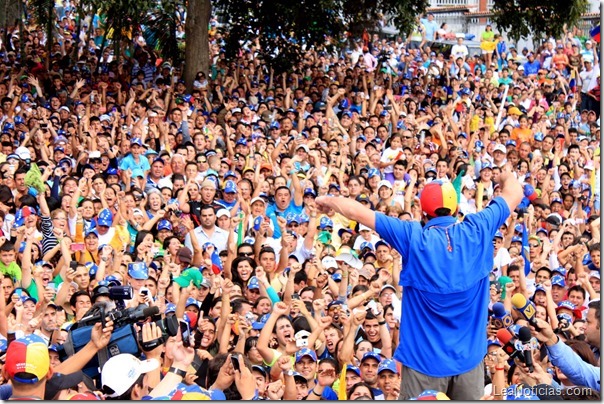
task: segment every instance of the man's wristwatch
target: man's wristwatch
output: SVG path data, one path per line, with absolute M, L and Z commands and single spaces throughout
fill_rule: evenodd
M 294 371 L 290 369 L 291 370 L 283 371 L 283 374 L 287 376 L 293 377 L 295 373 Z
M 168 373 L 173 373 L 183 378 L 186 376 L 186 371 L 179 369 L 178 369 L 174 367 L 170 367 L 168 371 Z

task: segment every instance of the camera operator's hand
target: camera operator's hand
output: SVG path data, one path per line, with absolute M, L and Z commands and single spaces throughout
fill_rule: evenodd
M 191 347 L 184 347 L 182 340 L 177 342 L 173 345 L 172 351 L 173 361 L 173 366 L 178 369 L 185 370 L 190 366 L 194 359 L 195 349 Z
M 110 340 L 113 329 L 113 321 L 110 320 L 109 317 L 106 317 L 105 327 L 102 329 L 102 323 L 96 323 L 92 329 L 91 334 L 91 341 L 94 345 L 97 350 L 99 350 L 107 346 Z
M 241 396 L 243 400 L 251 400 L 255 397 L 256 393 L 256 384 L 255 379 L 249 368 L 244 364 L 244 360 L 243 355 L 239 354 L 238 356 L 240 365 L 240 370 L 235 369 L 235 382 L 237 389 Z
M 143 324 L 141 332 L 142 336 L 142 343 L 143 351 L 147 359 L 154 358 L 161 362 L 160 358 L 163 350 L 162 337 L 162 331 L 155 322 Z M 152 343 L 151 346 L 156 345 L 155 347 L 148 351 L 144 349 L 146 343 Z

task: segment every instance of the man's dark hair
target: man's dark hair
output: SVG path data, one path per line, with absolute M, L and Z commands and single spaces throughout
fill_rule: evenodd
M 70 306 L 74 307 L 76 306 L 77 298 L 80 296 L 87 296 L 90 298 L 91 298 L 89 293 L 86 291 L 77 291 L 71 296 L 70 301 Z
M 581 293 L 581 294 L 585 300 L 586 296 L 586 292 L 584 288 L 579 285 L 573 285 L 568 291 L 568 295 L 570 295 L 570 292 L 575 291 Z
M 589 309 L 594 309 L 595 311 L 595 317 L 597 321 L 598 325 L 598 328 L 600 328 L 600 324 L 601 308 L 600 300 L 594 300 L 589 303 L 588 306 Z

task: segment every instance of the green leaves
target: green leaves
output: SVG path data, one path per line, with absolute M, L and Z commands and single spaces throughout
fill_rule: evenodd
M 532 35 L 536 37 L 562 37 L 564 26 L 573 26 L 588 9 L 589 4 L 587 0 L 494 0 L 493 11 L 494 15 L 493 20 L 499 30 L 505 32 L 516 41 L 522 38 L 527 38 Z
M 305 50 L 313 46 L 327 50 L 339 42 L 346 32 L 358 37 L 366 29 L 376 28 L 383 15 L 397 16 L 392 21 L 403 32 L 410 32 L 416 14 L 424 13 L 428 0 L 246 0 L 217 0 L 215 6 L 221 16 L 228 23 L 225 37 L 227 58 L 231 59 L 240 53 L 242 48 L 258 38 L 260 43 L 260 53 L 277 74 L 291 69 L 301 61 Z

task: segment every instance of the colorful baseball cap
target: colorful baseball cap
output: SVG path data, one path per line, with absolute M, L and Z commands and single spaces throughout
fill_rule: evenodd
M 416 400 L 430 401 L 439 400 L 450 400 L 450 399 L 445 393 L 436 391 L 437 390 L 425 390 L 417 396 Z
M 556 308 L 556 312 L 558 312 L 563 309 L 566 309 L 573 313 L 576 319 L 582 319 L 582 314 L 581 310 L 576 307 L 573 303 L 567 300 L 565 300 L 560 302 Z
M 431 182 L 425 186 L 421 193 L 420 200 L 423 211 L 429 216 L 436 217 L 436 210 L 442 208 L 448 208 L 453 215 L 457 210 L 457 194 L 453 186 L 450 182 L 444 182 L 437 180 Z
M 42 338 L 34 334 L 30 334 L 22 338 L 17 339 L 12 342 L 8 348 L 5 360 L 4 368 L 8 375 L 10 380 L 14 380 L 21 383 L 30 384 L 34 384 L 45 378 L 50 368 L 50 363 L 47 345 Z

